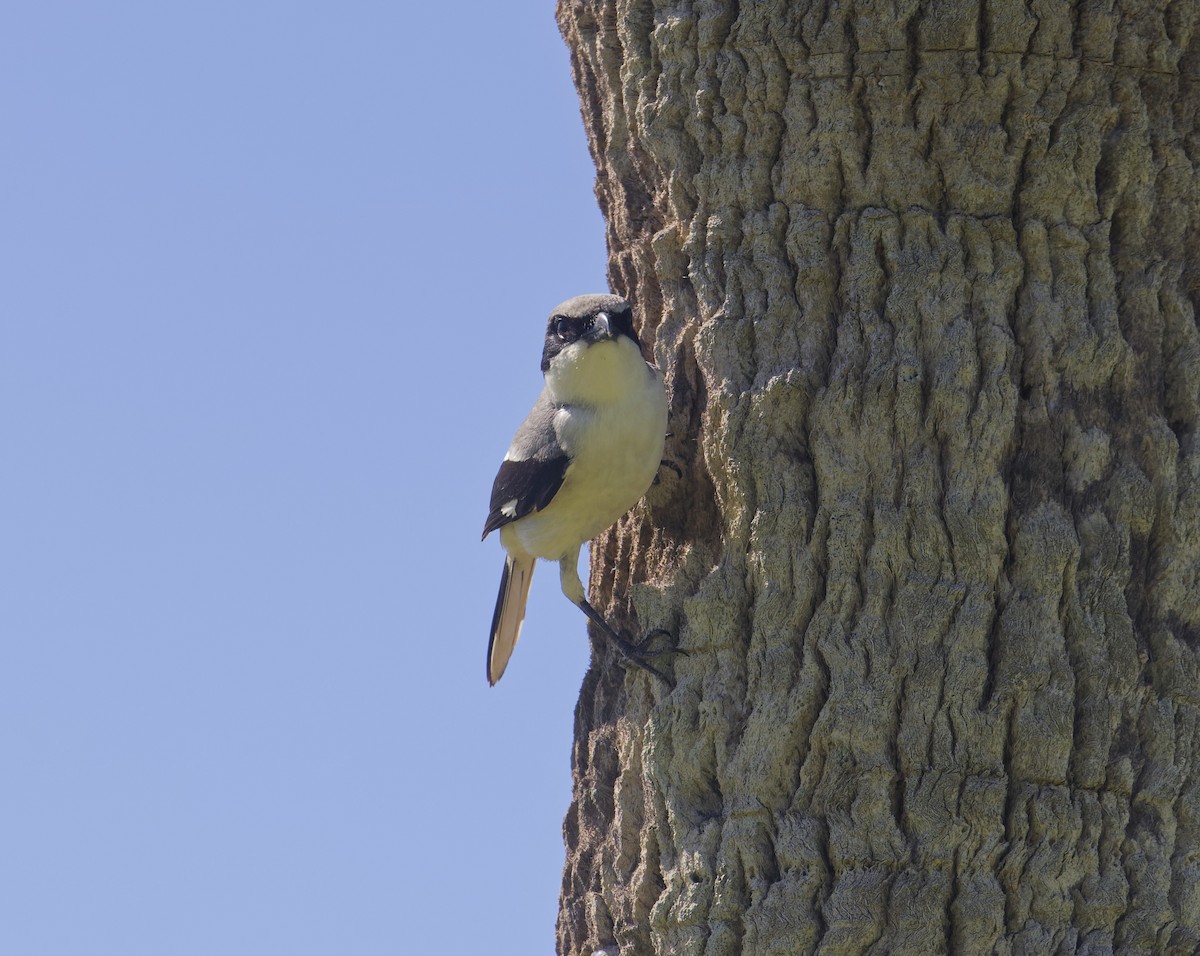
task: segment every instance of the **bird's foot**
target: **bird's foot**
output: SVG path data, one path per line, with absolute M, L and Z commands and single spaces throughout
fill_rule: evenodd
M 686 651 L 675 646 L 676 635 L 664 628 L 656 628 L 646 633 L 637 643 L 625 642 L 625 648 L 619 648 L 628 662 L 653 674 L 673 688 L 674 682 L 661 673 L 658 669 L 649 664 L 648 660 L 671 655 L 689 656 Z M 667 642 L 664 646 L 654 647 L 662 638 Z
M 645 652 L 640 643 L 636 644 L 619 638 L 611 641 L 617 649 L 622 659 L 622 663 L 634 666 L 654 676 L 670 687 L 674 687 L 674 682 L 646 659 L 657 656 L 662 652 Z
M 663 459 L 660 463 L 660 467 L 653 480 L 653 484 L 657 485 L 661 483 L 661 471 L 664 467 L 669 469 L 674 472 L 679 479 L 683 479 L 683 473 L 681 468 L 675 462 L 668 459 Z
M 652 646 L 659 636 L 674 637 L 669 631 L 659 628 L 650 631 L 638 642 L 629 641 L 614 630 L 600 614 L 588 602 L 583 601 L 580 606 L 584 613 L 599 629 L 617 650 L 624 662 L 632 665 L 656 677 L 672 688 L 675 684 L 656 667 L 649 663 L 648 659 L 674 653 L 685 653 L 671 646 L 657 649 Z
M 686 651 L 675 646 L 676 637 L 674 633 L 664 628 L 655 628 L 646 633 L 641 639 L 633 645 L 641 658 L 650 658 L 668 655 L 675 655 L 688 656 Z M 654 644 L 658 643 L 661 639 L 665 639 L 665 645 L 655 648 Z

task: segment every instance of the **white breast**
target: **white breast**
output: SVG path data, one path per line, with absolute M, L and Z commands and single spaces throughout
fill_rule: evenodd
M 505 527 L 508 537 L 515 537 L 524 551 L 538 557 L 556 560 L 577 551 L 580 545 L 611 526 L 642 497 L 660 467 L 667 424 L 667 402 L 661 373 L 646 363 L 631 340 L 625 337 L 563 351 L 547 374 L 547 390 L 560 407 L 553 418 L 558 441 L 572 459 L 561 487 L 547 507 Z

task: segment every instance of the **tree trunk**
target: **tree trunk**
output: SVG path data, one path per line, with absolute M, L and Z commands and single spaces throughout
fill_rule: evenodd
M 592 600 L 634 631 L 668 627 L 686 654 L 669 660 L 673 690 L 606 657 L 591 667 L 579 701 L 558 946 L 566 954 L 1195 953 L 1200 950 L 1200 346 L 1195 310 L 1200 297 L 1200 5 L 1193 0 L 982 0 L 801 2 L 559 0 L 608 227 L 612 288 L 631 299 L 674 393 L 668 469 L 638 509 L 593 546 Z

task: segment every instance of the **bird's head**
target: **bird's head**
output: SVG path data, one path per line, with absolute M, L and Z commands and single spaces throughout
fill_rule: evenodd
M 618 296 L 607 294 L 588 294 L 575 297 L 562 303 L 551 312 L 546 331 L 541 367 L 543 373 L 549 372 L 553 364 L 562 364 L 559 357 L 573 364 L 581 360 L 583 351 L 601 343 L 617 343 L 623 338 L 628 340 L 640 355 L 642 350 L 641 343 L 633 327 L 632 312 L 629 302 Z

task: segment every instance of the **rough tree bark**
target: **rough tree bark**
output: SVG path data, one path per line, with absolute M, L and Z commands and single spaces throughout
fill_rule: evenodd
M 1200 951 L 1200 342 L 1200 175 L 1200 5 L 1193 0 L 814 0 L 807 2 L 712 0 L 559 0 L 559 22 L 570 47 L 608 228 L 612 288 L 633 300 L 673 390 L 672 472 L 593 551 L 593 599 L 632 629 L 670 628 L 688 656 L 673 659 L 674 690 L 605 659 L 588 671 L 576 716 L 575 779 L 557 940 L 562 954 L 1193 953 Z

